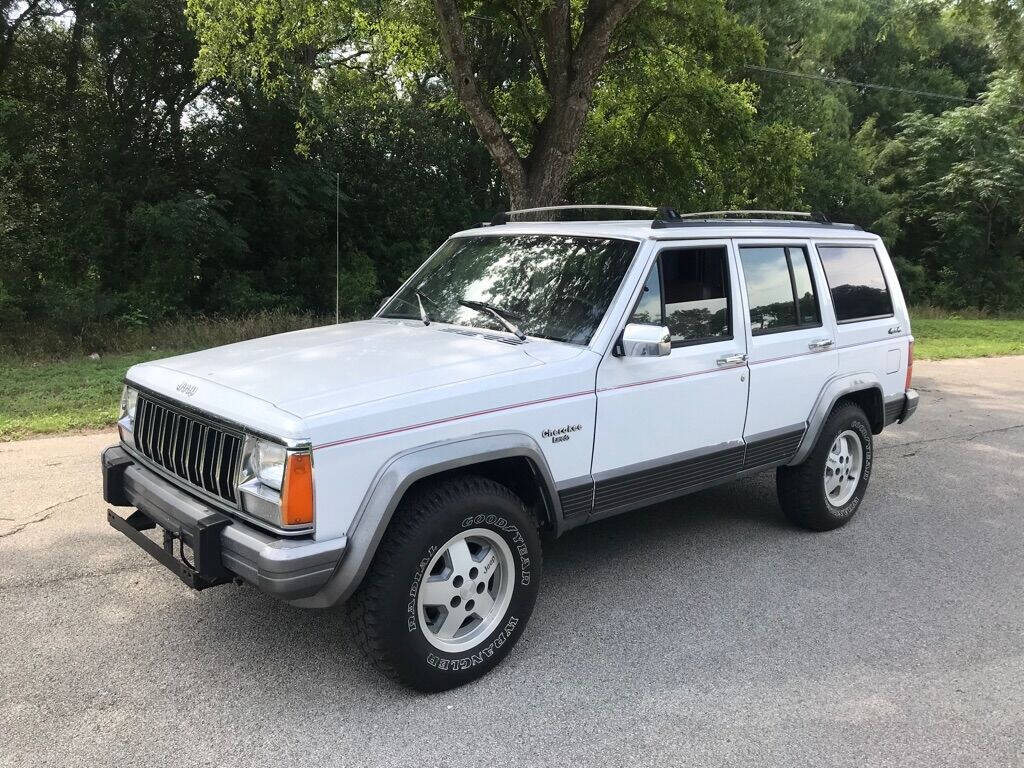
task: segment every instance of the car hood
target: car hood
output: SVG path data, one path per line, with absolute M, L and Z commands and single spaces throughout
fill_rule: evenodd
M 534 345 L 565 347 L 543 340 L 514 345 L 512 336 L 487 332 L 485 337 L 465 328 L 389 320 L 371 320 L 309 329 L 262 338 L 142 364 L 129 371 L 129 379 L 176 398 L 200 392 L 205 382 L 248 395 L 294 416 L 305 418 L 337 409 L 545 364 L 527 350 Z

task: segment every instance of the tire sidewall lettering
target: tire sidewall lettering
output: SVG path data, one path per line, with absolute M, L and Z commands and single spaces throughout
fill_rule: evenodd
M 834 507 L 825 496 L 825 502 L 827 507 L 835 517 L 844 518 L 850 516 L 856 511 L 862 501 L 865 490 L 870 477 L 873 461 L 873 446 L 870 429 L 860 418 L 854 418 L 847 427 L 841 427 L 839 431 L 845 428 L 853 429 L 859 436 L 864 457 L 862 470 L 856 491 L 851 499 L 841 507 Z
M 517 616 L 510 614 L 501 628 L 492 636 L 489 643 L 463 656 L 456 657 L 440 653 L 435 650 L 428 652 L 425 660 L 428 665 L 443 672 L 458 672 L 467 670 L 490 659 L 498 649 L 510 640 L 520 621 Z
M 519 558 L 519 585 L 528 586 L 531 582 L 531 560 L 528 547 L 522 533 L 517 526 L 500 515 L 488 514 L 479 514 L 464 518 L 461 524 L 462 528 L 486 526 L 508 535 L 509 543 L 516 552 Z
M 521 629 L 523 622 L 515 610 L 519 589 L 530 589 L 532 581 L 532 561 L 529 545 L 518 525 L 499 514 L 477 514 L 461 519 L 460 528 L 485 527 L 499 532 L 506 540 L 518 560 L 517 584 L 508 613 L 502 623 L 482 645 L 460 655 L 449 654 L 432 647 L 422 636 L 416 639 L 422 643 L 422 658 L 427 665 L 440 672 L 447 673 L 465 672 L 488 661 L 506 644 L 511 642 L 516 632 Z M 418 562 L 407 592 L 406 628 L 409 633 L 422 634 L 416 603 L 416 597 L 427 567 L 441 546 L 436 543 L 424 551 Z
M 419 588 L 427 567 L 430 561 L 436 553 L 439 547 L 435 545 L 431 545 L 426 551 L 419 563 L 413 577 L 408 593 L 408 601 L 406 607 L 406 620 L 408 632 L 413 632 L 418 630 L 418 613 L 416 605 L 416 600 Z

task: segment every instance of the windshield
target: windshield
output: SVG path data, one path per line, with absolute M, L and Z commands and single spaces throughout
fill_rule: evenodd
M 637 243 L 606 238 L 534 234 L 482 236 L 451 239 L 437 252 L 414 282 L 407 284 L 384 308 L 379 316 L 421 319 L 420 303 L 430 320 L 504 331 L 508 328 L 490 313 L 464 304 L 485 303 L 529 335 L 582 345 L 588 343 L 604 315 L 637 249 Z

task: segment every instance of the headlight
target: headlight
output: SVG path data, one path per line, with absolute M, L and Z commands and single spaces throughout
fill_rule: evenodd
M 133 388 L 129 386 L 124 386 L 122 394 L 120 419 L 127 418 L 129 421 L 134 422 L 137 408 L 138 392 Z
M 285 465 L 287 454 L 285 447 L 281 445 L 258 439 L 255 446 L 253 460 L 253 468 L 255 477 L 263 484 L 280 491 L 283 484 Z
M 250 514 L 278 526 L 286 528 L 306 528 L 312 525 L 314 517 L 314 507 L 312 477 L 312 456 L 309 450 L 291 450 L 279 443 L 250 436 L 246 439 L 239 476 L 239 487 L 243 509 Z
M 123 388 L 120 406 L 120 414 L 117 425 L 120 439 L 124 442 L 129 444 L 134 442 L 134 423 L 137 409 L 138 391 L 128 385 Z

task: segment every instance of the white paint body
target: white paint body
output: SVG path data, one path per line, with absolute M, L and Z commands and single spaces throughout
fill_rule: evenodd
M 910 329 L 905 303 L 891 262 L 879 237 L 865 231 L 744 225 L 651 229 L 651 221 L 507 224 L 454 235 L 541 233 L 622 238 L 639 243 L 636 255 L 600 326 L 586 347 L 531 337 L 519 346 L 450 332 L 447 324 L 380 318 L 277 335 L 134 366 L 127 380 L 174 400 L 271 436 L 310 441 L 314 447 L 315 537 L 318 541 L 351 534 L 360 506 L 380 471 L 396 456 L 414 448 L 501 430 L 526 433 L 539 443 L 556 484 L 693 450 L 742 441 L 745 437 L 807 421 L 826 380 L 843 373 L 869 373 L 881 382 L 885 399 L 903 394 Z M 673 349 L 668 357 L 620 358 L 611 353 L 660 248 L 725 244 L 729 253 L 734 339 Z M 751 335 L 738 248 L 746 244 L 801 244 L 810 255 L 822 319 L 820 328 L 760 336 Z M 819 242 L 871 245 L 878 253 L 893 302 L 894 316 L 845 325 L 837 324 L 828 287 L 814 246 Z M 544 431 L 578 423 L 582 428 L 559 442 L 543 436 Z M 825 337 L 835 341 L 826 351 L 810 352 L 808 342 Z M 733 354 L 747 355 L 747 362 L 720 367 L 718 359 Z

